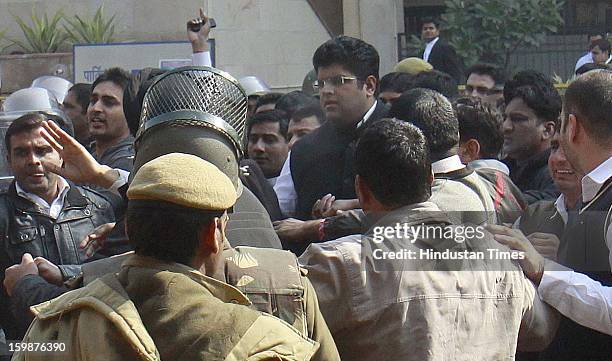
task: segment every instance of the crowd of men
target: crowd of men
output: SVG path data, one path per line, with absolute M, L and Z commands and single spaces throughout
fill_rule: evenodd
M 239 84 L 211 67 L 207 41 L 211 26 L 201 10 L 198 30 L 188 23 L 194 66 L 168 71 L 145 69 L 136 77 L 118 68 L 107 69 L 92 85 L 76 84 L 64 95 L 60 120 L 36 108 L 12 121 L 5 134 L 6 157 L 14 179 L 0 199 L 0 276 L 4 286 L 0 295 L 0 327 L 6 344 L 16 360 L 491 360 L 609 360 L 612 353 L 612 80 L 609 43 L 599 36 L 590 37 L 590 51 L 576 64 L 577 76 L 562 97 L 548 76 L 527 69 L 508 77 L 496 65 L 478 64 L 466 70 L 450 45 L 441 40 L 437 20 L 423 20 L 423 39 L 428 43 L 422 57 L 405 59 L 381 78 L 377 49 L 360 39 L 340 35 L 320 45 L 313 55 L 314 80 L 306 79 L 303 90 L 276 94 L 260 82 L 257 89 L 240 88 L 238 100 L 225 88 L 211 89 L 205 84 Z M 52 349 L 32 349 L 41 343 Z M 462 94 L 457 85 L 465 80 Z

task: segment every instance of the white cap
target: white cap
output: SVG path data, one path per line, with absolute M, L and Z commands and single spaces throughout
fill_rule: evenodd
M 63 101 L 68 91 L 73 85 L 71 82 L 63 78 L 55 76 L 50 76 L 42 76 L 37 78 L 32 82 L 31 87 L 35 87 L 42 88 L 49 90 L 55 97 L 59 103 L 63 103 Z
M 54 94 L 47 89 L 36 87 L 27 88 L 21 89 L 13 93 L 6 98 L 3 104 L 3 112 L 29 111 L 59 111 L 60 109 L 59 103 Z
M 254 76 L 248 76 L 239 79 L 239 82 L 242 87 L 247 95 L 248 96 L 257 95 L 261 95 L 267 93 L 271 91 L 269 87 L 265 82 Z

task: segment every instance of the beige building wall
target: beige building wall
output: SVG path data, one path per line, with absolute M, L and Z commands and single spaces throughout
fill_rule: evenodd
M 397 34 L 403 32 L 404 25 L 403 18 L 403 0 L 343 0 L 345 34 L 363 39 L 377 48 L 381 59 L 380 72 L 381 76 L 391 71 L 398 59 Z
M 116 34 L 119 41 L 149 41 L 186 40 L 185 22 L 196 16 L 198 7 L 203 6 L 209 15 L 216 19 L 218 26 L 211 34 L 216 43 L 216 66 L 238 78 L 249 75 L 255 75 L 265 80 L 271 87 L 282 90 L 299 88 L 306 73 L 312 68 L 311 59 L 316 48 L 330 37 L 306 0 L 104 0 L 49 0 L 39 1 L 17 0 L 0 0 L 0 30 L 7 29 L 6 36 L 23 40 L 23 35 L 11 14 L 28 20 L 33 7 L 39 15 L 46 13 L 51 15 L 62 8 L 66 15 L 92 16 L 99 5 L 104 3 L 106 15 L 117 14 Z M 17 49 L 11 48 L 4 53 Z

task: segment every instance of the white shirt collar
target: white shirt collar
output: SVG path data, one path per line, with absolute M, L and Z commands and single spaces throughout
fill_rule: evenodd
M 433 47 L 434 44 L 435 46 L 435 44 L 439 39 L 439 37 L 437 37 L 427 43 L 427 46 L 429 46 Z
M 67 181 L 63 178 L 58 176 L 58 184 L 59 190 L 57 195 L 50 205 L 42 198 L 32 193 L 27 192 L 20 186 L 18 182 L 15 182 L 16 191 L 18 195 L 32 202 L 36 205 L 40 207 L 42 211 L 54 219 L 58 217 L 59 214 L 63 207 L 66 195 L 70 187 Z
M 377 105 L 377 101 L 375 101 L 371 108 L 367 111 L 362 119 L 357 125 L 356 129 L 358 129 L 362 124 L 368 120 L 375 110 L 375 109 Z
M 610 55 L 608 59 L 605 63 L 607 65 L 611 63 L 612 61 L 612 55 Z
M 612 176 L 612 156 L 605 161 L 585 176 L 582 179 L 582 199 L 584 203 L 591 201 L 597 194 L 606 181 Z
M 453 155 L 453 156 L 442 159 L 438 161 L 432 163 L 432 170 L 434 174 L 447 173 L 451 172 L 465 168 L 465 165 L 461 161 L 459 155 Z
M 426 46 L 425 50 L 423 54 L 423 60 L 428 61 L 431 53 L 432 49 L 439 39 L 439 37 L 436 37 L 436 38 L 427 43 Z
M 268 178 L 266 179 L 269 184 L 273 187 L 274 187 L 279 177 L 271 177 L 273 178 Z
M 564 224 L 567 224 L 568 218 L 568 212 L 565 203 L 565 199 L 564 194 L 561 194 L 557 199 L 555 202 L 555 208 L 562 218 L 564 222 Z

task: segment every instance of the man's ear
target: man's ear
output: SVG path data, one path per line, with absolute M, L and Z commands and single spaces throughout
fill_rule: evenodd
M 460 155 L 462 162 L 466 164 L 470 162 L 481 158 L 480 151 L 480 146 L 479 142 L 475 139 L 469 139 L 469 140 L 460 144 Z
M 547 140 L 552 139 L 555 133 L 555 122 L 549 121 L 547 121 L 542 124 L 543 126 L 542 138 L 543 140 Z
M 573 114 L 569 114 L 565 126 L 565 133 L 564 131 L 566 137 L 569 142 L 575 142 L 580 132 L 580 126 L 575 115 Z
M 369 190 L 359 175 L 356 175 L 355 180 L 355 190 L 359 200 L 361 204 L 363 204 L 369 200 L 370 194 Z
M 221 222 L 219 218 L 214 218 L 214 220 L 203 226 L 200 231 L 198 236 L 199 240 L 200 250 L 207 254 L 215 254 L 220 251 L 220 247 L 216 235 L 217 228 L 219 227 L 220 222 Z
M 365 87 L 368 95 L 370 96 L 374 96 L 374 93 L 375 95 L 377 89 L 378 81 L 373 75 L 371 75 L 366 78 L 365 83 Z

